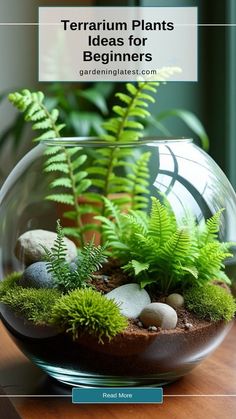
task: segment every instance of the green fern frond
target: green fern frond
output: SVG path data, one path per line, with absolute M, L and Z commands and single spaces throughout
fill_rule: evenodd
M 73 195 L 69 194 L 62 193 L 60 194 L 52 194 L 47 196 L 46 199 L 52 201 L 60 203 L 65 204 L 72 206 L 74 205 Z
M 58 220 L 57 225 L 57 237 L 52 248 L 50 250 L 44 247 L 45 254 L 45 258 L 47 262 L 47 269 L 52 275 L 54 281 L 55 287 L 59 289 L 63 292 L 67 292 L 74 289 L 90 286 L 90 282 L 92 278 L 92 274 L 102 267 L 102 264 L 107 261 L 105 254 L 105 246 L 99 246 L 97 247 L 91 242 L 82 249 L 78 257 L 74 262 L 74 266 L 67 262 L 66 259 L 67 249 L 64 240 L 64 235 L 66 230 L 71 235 L 75 234 L 75 229 L 69 230 L 69 228 L 63 229 Z M 79 230 L 77 234 L 81 234 Z
M 102 139 L 108 142 L 112 142 L 117 144 L 117 146 L 109 147 L 105 149 L 98 151 L 98 157 L 95 159 L 92 170 L 90 170 L 93 185 L 97 187 L 106 198 L 118 193 L 129 195 L 130 204 L 133 209 L 146 209 L 148 202 L 147 198 L 148 192 L 148 182 L 149 174 L 147 168 L 150 157 L 149 153 L 145 153 L 137 162 L 131 162 L 132 158 L 132 152 L 131 148 L 123 148 L 118 146 L 125 142 L 131 143 L 136 141 L 141 137 L 144 126 L 141 122 L 134 120 L 135 117 L 144 118 L 150 114 L 142 108 L 155 100 L 151 95 L 145 93 L 148 82 L 146 83 L 138 83 L 136 87 L 129 83 L 126 86 L 127 93 L 119 93 L 116 95 L 122 103 L 122 105 L 114 105 L 113 110 L 116 115 L 104 123 L 104 127 L 108 132 L 108 134 L 103 135 Z M 116 171 L 120 167 L 129 168 L 129 176 L 119 176 Z M 151 83 L 155 93 L 158 83 Z M 122 208 L 122 202 L 117 200 L 117 205 Z M 105 208 L 104 204 L 100 212 L 104 215 Z
M 100 193 L 107 198 L 113 199 L 114 194 L 123 194 L 129 196 L 130 206 L 134 209 L 146 209 L 148 205 L 149 185 L 149 181 L 148 165 L 150 157 L 149 153 L 145 153 L 135 162 L 132 155 L 132 149 L 128 147 L 121 147 L 123 143 L 132 143 L 138 141 L 143 135 L 144 124 L 139 120 L 145 119 L 150 114 L 146 108 L 155 101 L 153 94 L 155 94 L 160 83 L 153 81 L 142 81 L 135 84 L 126 83 L 126 92 L 116 94 L 121 103 L 113 107 L 114 116 L 105 122 L 103 126 L 107 131 L 101 138 L 108 143 L 114 143 L 112 146 L 99 150 L 91 171 L 92 184 L 98 189 L 98 194 Z M 173 74 L 176 69 L 162 71 L 163 80 Z M 127 172 L 122 174 L 122 180 L 117 172 L 122 166 Z M 122 201 L 117 200 L 116 203 L 122 209 L 124 205 Z M 104 215 L 105 209 L 104 204 L 101 209 L 101 215 Z M 132 183 L 128 184 L 129 179 Z
M 45 155 L 48 156 L 43 170 L 47 173 L 57 173 L 57 179 L 52 181 L 49 186 L 57 191 L 53 194 L 49 194 L 46 199 L 61 203 L 67 204 L 74 207 L 76 226 L 76 236 L 83 225 L 80 215 L 80 211 L 79 196 L 90 187 L 91 182 L 88 178 L 88 173 L 84 170 L 81 171 L 81 167 L 85 162 L 88 156 L 81 154 L 81 147 L 74 147 L 68 148 L 56 146 L 46 147 Z M 60 132 L 66 125 L 57 123 L 59 116 L 59 112 L 56 108 L 49 112 L 44 103 L 44 94 L 41 92 L 31 92 L 25 89 L 21 92 L 13 93 L 9 95 L 10 102 L 22 112 L 24 113 L 25 120 L 33 123 L 32 129 L 42 131 L 35 141 L 43 141 L 60 137 Z M 79 241 L 83 246 L 84 240 L 82 232 L 79 236 Z M 58 176 L 59 172 L 64 176 Z M 67 192 L 69 188 L 70 193 Z
M 61 151 L 61 146 L 58 146 L 54 145 L 52 146 L 48 146 L 45 151 L 44 154 L 47 156 L 51 156 L 56 154 Z
M 51 188 L 60 187 L 60 186 L 62 187 L 71 189 L 72 188 L 72 184 L 71 179 L 64 177 L 57 179 L 51 182 L 50 185 Z
M 122 228 L 122 216 L 120 213 L 118 206 L 113 203 L 112 201 L 105 197 L 102 199 L 104 200 L 105 210 L 105 214 L 108 219 L 109 216 L 109 218 L 111 217 L 113 221 L 115 221 L 116 224 L 119 230 L 123 229 Z
M 223 261 L 227 258 L 233 256 L 226 248 L 224 243 L 223 246 L 220 242 L 216 241 L 211 241 L 205 244 L 199 251 L 199 256 L 197 262 L 197 266 L 199 273 L 199 278 L 201 281 L 213 279 L 217 279 L 220 272 L 224 269 L 224 265 Z
M 148 205 L 149 199 L 148 200 L 149 192 L 149 178 L 150 178 L 148 166 L 150 159 L 151 155 L 150 151 L 142 154 L 133 167 L 133 171 L 127 175 L 131 182 L 130 194 L 131 198 L 131 208 L 135 210 L 146 209 Z M 141 186 L 141 191 L 139 190 Z
M 66 157 L 65 153 L 59 153 L 55 155 L 52 155 L 54 156 L 48 158 L 45 164 L 47 166 L 53 163 L 62 162 L 66 162 Z
M 224 210 L 225 209 L 221 209 L 215 213 L 212 217 L 208 219 L 206 223 L 203 223 L 203 227 L 199 229 L 199 242 L 203 245 L 208 242 L 210 241 L 214 241 L 218 236 L 220 226 L 220 222 L 221 216 Z
M 54 163 L 47 165 L 44 170 L 44 171 L 49 173 L 50 172 L 59 172 L 67 174 L 69 173 L 69 169 L 67 164 L 59 163 Z
M 52 139 L 60 136 L 59 132 L 62 128 L 61 123 L 60 126 L 57 123 L 59 114 L 58 110 L 55 109 L 50 112 L 47 109 L 44 104 L 44 94 L 41 92 L 32 92 L 26 89 L 21 92 L 10 93 L 8 97 L 10 102 L 19 110 L 24 113 L 25 120 L 31 122 L 38 122 L 31 127 L 36 130 L 42 130 L 47 131 L 40 136 L 40 140 L 48 139 Z
M 189 233 L 186 230 L 182 229 L 178 230 L 178 228 L 174 233 L 164 245 L 162 249 L 162 256 L 166 261 L 170 261 L 170 259 L 173 263 L 177 260 L 180 261 L 185 260 L 186 256 L 188 253 L 190 249 L 191 244 L 190 237 Z
M 161 204 L 160 201 L 152 197 L 152 205 L 149 224 L 149 233 L 151 237 L 155 238 L 158 246 L 161 246 L 165 244 L 175 231 L 177 227 L 177 223 L 173 213 L 171 214 L 167 207 Z
M 96 247 L 93 243 L 94 242 L 89 242 L 82 250 L 79 257 L 79 263 L 77 273 L 78 278 L 81 283 L 92 279 L 92 274 L 100 269 L 102 266 L 107 260 L 106 256 L 104 254 L 105 251 L 107 246 L 100 246 L 100 245 Z
M 229 250 L 232 243 L 220 243 L 217 236 L 219 231 L 220 219 L 219 213 L 205 222 L 203 226 L 199 226 L 193 218 L 182 220 L 179 226 L 177 222 L 172 209 L 166 198 L 163 203 L 152 197 L 152 207 L 149 215 L 137 210 L 130 210 L 125 214 L 109 200 L 105 200 L 105 216 L 96 217 L 101 221 L 104 238 L 109 241 L 111 247 L 112 255 L 117 257 L 123 264 L 124 270 L 135 277 L 142 287 L 149 285 L 155 286 L 161 292 L 167 293 L 178 290 L 182 291 L 185 287 L 219 278 L 228 283 L 229 279 L 224 273 L 224 260 L 231 256 Z M 204 230 L 205 245 L 197 240 Z
M 134 273 L 136 277 L 137 276 L 141 273 L 142 273 L 149 270 L 150 264 L 146 262 L 147 263 L 142 263 L 136 260 L 131 260 L 127 265 L 123 266 L 123 270 L 126 272 L 130 273 Z

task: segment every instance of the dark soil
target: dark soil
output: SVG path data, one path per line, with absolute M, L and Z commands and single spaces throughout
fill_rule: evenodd
M 128 276 L 125 273 L 121 268 L 121 267 L 118 261 L 114 259 L 110 259 L 94 276 L 93 281 L 92 281 L 95 286 L 97 290 L 104 294 L 105 294 L 118 287 L 125 284 L 132 282 L 132 278 Z

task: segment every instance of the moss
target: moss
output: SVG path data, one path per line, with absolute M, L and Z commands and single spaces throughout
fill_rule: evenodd
M 234 316 L 236 309 L 236 304 L 234 299 L 232 295 L 228 293 L 225 289 L 219 286 L 210 284 L 206 284 L 202 286 L 196 286 L 191 288 L 187 291 L 184 294 L 185 305 L 188 310 L 193 312 L 199 317 L 205 319 L 214 321 L 223 320 L 230 321 Z
M 118 306 L 113 301 L 106 298 L 98 292 L 90 288 L 86 289 L 77 289 L 62 297 L 56 304 L 53 309 L 52 318 L 53 322 L 66 328 L 68 332 L 72 332 L 74 340 L 78 337 L 78 332 L 83 331 L 98 338 L 101 343 L 104 337 L 108 338 L 109 340 L 126 328 L 128 324 L 127 319 L 121 314 Z
M 11 307 L 12 309 L 21 314 L 28 320 L 32 321 L 36 324 L 49 324 L 51 319 L 52 308 L 61 295 L 57 290 L 49 289 L 44 289 L 24 288 L 20 286 L 13 286 L 11 289 L 9 288 L 5 294 L 0 296 L 0 302 L 4 303 Z
M 14 272 L 5 277 L 5 279 L 0 282 L 0 298 L 3 296 L 11 289 L 15 286 L 17 285 L 17 283 L 21 277 L 22 275 L 23 274 L 18 272 Z

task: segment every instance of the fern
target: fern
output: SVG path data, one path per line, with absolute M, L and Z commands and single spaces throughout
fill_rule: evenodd
M 64 242 L 64 233 L 59 221 L 57 223 L 57 237 L 53 246 L 50 250 L 44 247 L 45 253 L 45 259 L 47 262 L 47 269 L 52 275 L 54 281 L 55 287 L 59 289 L 64 293 L 77 288 L 83 288 L 91 285 L 90 282 L 92 278 L 92 274 L 98 270 L 107 259 L 104 253 L 106 247 L 102 246 L 95 247 L 93 243 L 91 242 L 84 246 L 79 255 L 72 265 L 66 261 L 66 246 Z
M 199 243 L 201 245 L 207 244 L 207 243 L 215 240 L 218 236 L 220 224 L 221 215 L 224 210 L 225 209 L 220 209 L 222 210 L 217 211 L 212 217 L 207 220 L 207 222 L 200 225 L 198 237 Z
M 150 237 L 154 237 L 158 241 L 157 246 L 163 246 L 176 230 L 177 226 L 176 220 L 172 212 L 169 211 L 168 207 L 161 204 L 159 200 L 152 198 L 152 205 L 150 217 L 149 228 L 148 232 L 149 232 Z
M 93 242 L 90 242 L 81 250 L 80 255 L 78 261 L 78 268 L 76 274 L 81 282 L 92 279 L 92 274 L 97 271 L 102 267 L 103 263 L 107 262 L 107 259 L 104 253 L 106 248 L 106 244 L 105 246 L 94 246 Z
M 75 238 L 83 248 L 85 241 L 84 236 L 86 231 L 99 229 L 95 223 L 84 225 L 82 216 L 87 213 L 93 214 L 100 213 L 103 217 L 105 213 L 105 202 L 102 197 L 111 198 L 119 208 L 130 208 L 136 210 L 144 210 L 148 208 L 149 182 L 149 175 L 148 166 L 151 154 L 147 152 L 135 159 L 133 155 L 133 151 L 127 144 L 137 142 L 143 134 L 144 125 L 139 121 L 146 118 L 150 115 L 147 109 L 149 103 L 155 103 L 154 95 L 160 83 L 152 81 L 140 81 L 135 85 L 126 83 L 126 93 L 117 93 L 116 96 L 122 104 L 113 106 L 114 116 L 103 125 L 108 132 L 100 137 L 108 145 L 97 150 L 96 155 L 91 157 L 90 166 L 83 169 L 86 164 L 87 156 L 81 153 L 81 147 L 65 148 L 56 144 L 48 146 L 45 153 L 47 157 L 44 169 L 50 176 L 56 174 L 57 178 L 50 181 L 51 192 L 46 196 L 48 200 L 67 205 L 72 208 L 65 211 L 63 216 L 73 221 L 75 225 L 66 231 Z M 53 140 L 59 137 L 64 125 L 58 123 L 59 114 L 57 109 L 49 111 L 44 104 L 44 96 L 42 92 L 31 92 L 27 90 L 9 94 L 9 99 L 25 116 L 25 120 L 33 123 L 32 128 L 40 131 L 40 134 L 35 141 Z M 163 81 L 174 73 L 175 69 L 168 68 L 159 73 Z M 95 192 L 88 192 L 90 186 L 95 187 Z
M 47 109 L 44 104 L 44 94 L 41 92 L 31 92 L 25 89 L 20 92 L 11 93 L 8 97 L 10 102 L 20 111 L 24 113 L 25 121 L 33 123 L 32 130 L 41 130 L 45 132 L 36 138 L 35 141 L 46 140 L 52 139 L 60 137 L 60 132 L 65 126 L 65 124 L 57 124 L 59 113 L 57 109 L 53 109 L 50 113 Z
M 131 209 L 137 210 L 146 209 L 149 202 L 148 196 L 149 192 L 148 185 L 149 187 L 149 172 L 148 165 L 151 155 L 150 151 L 142 154 L 135 164 L 132 165 L 132 172 L 127 175 L 128 179 L 132 180 L 132 184 L 130 192 L 131 203 L 130 205 Z
M 138 198 L 144 194 L 148 194 L 148 165 L 150 154 L 146 153 L 135 163 L 132 159 L 132 149 L 126 146 L 122 148 L 122 143 L 131 143 L 137 141 L 142 135 L 143 123 L 133 120 L 134 117 L 143 118 L 147 117 L 149 113 L 145 108 L 148 102 L 154 102 L 154 98 L 149 94 L 143 92 L 151 90 L 152 93 L 156 93 L 156 89 L 159 83 L 153 82 L 139 82 L 137 87 L 129 83 L 126 86 L 127 94 L 116 93 L 116 96 L 123 102 L 123 106 L 117 105 L 113 107 L 116 117 L 112 118 L 103 125 L 109 134 L 102 135 L 102 139 L 108 143 L 108 147 L 104 148 L 98 152 L 98 156 L 93 165 L 93 174 L 90 170 L 93 185 L 100 190 L 104 197 L 109 197 L 117 193 L 125 195 L 125 199 L 114 199 L 118 206 L 122 207 L 124 203 L 128 203 L 135 209 L 147 207 L 147 198 L 143 200 Z M 128 176 L 120 176 L 119 173 L 120 168 L 129 168 L 129 172 Z M 105 209 L 103 205 L 101 212 L 103 216 Z M 113 145 L 109 147 L 111 141 Z
M 160 83 L 149 80 L 150 81 L 141 81 L 134 85 L 130 83 L 126 83 L 126 92 L 115 94 L 123 105 L 114 105 L 113 110 L 116 115 L 108 120 L 103 126 L 108 132 L 100 137 L 107 142 L 107 147 L 98 151 L 97 156 L 90 171 L 92 183 L 98 190 L 100 194 L 111 199 L 121 208 L 126 204 L 135 209 L 146 209 L 148 205 L 148 200 L 147 196 L 149 192 L 148 188 L 149 182 L 148 166 L 150 157 L 150 153 L 145 153 L 135 161 L 133 157 L 133 150 L 127 146 L 127 143 L 136 143 L 143 135 L 144 124 L 140 121 L 150 116 L 148 105 L 155 102 L 154 96 Z M 180 69 L 169 68 L 161 70 L 160 75 L 163 81 Z M 127 170 L 127 174 L 120 176 L 120 168 Z M 105 207 L 103 202 L 100 214 L 104 215 Z M 114 197 L 117 193 L 124 196 Z
M 129 274 L 136 277 L 137 281 L 143 286 L 152 284 L 158 291 L 166 293 L 176 290 L 181 290 L 195 283 L 199 284 L 211 281 L 216 278 L 229 282 L 228 278 L 224 272 L 224 260 L 231 255 L 229 251 L 230 243 L 219 243 L 217 236 L 219 228 L 221 210 L 199 227 L 191 217 L 191 222 L 185 221 L 184 226 L 179 226 L 169 204 L 159 202 L 156 198 L 152 198 L 152 206 L 149 217 L 140 211 L 130 211 L 123 215 L 119 208 L 109 200 L 105 199 L 105 216 L 96 217 L 102 222 L 104 239 L 110 241 L 112 255 L 114 255 L 123 262 L 123 269 Z M 202 242 L 204 237 L 204 245 Z
M 199 251 L 199 256 L 197 262 L 197 268 L 201 279 L 206 280 L 211 280 L 212 278 L 217 279 L 222 279 L 230 285 L 230 282 L 226 275 L 222 275 L 224 267 L 223 261 L 227 258 L 233 255 L 229 252 L 230 244 L 219 243 L 218 241 L 213 241 L 205 244 Z
M 88 174 L 86 171 L 81 171 L 81 166 L 86 162 L 87 156 L 81 154 L 81 147 L 72 147 L 68 149 L 64 147 L 56 146 L 48 146 L 45 153 L 47 157 L 44 169 L 46 173 L 56 173 L 58 178 L 50 183 L 50 189 L 56 189 L 55 193 L 49 194 L 46 199 L 56 202 L 66 204 L 72 207 L 71 217 L 75 222 L 76 226 L 73 232 L 73 236 L 77 238 L 83 246 L 84 240 L 82 230 L 83 225 L 81 217 L 81 207 L 79 204 L 79 196 L 83 193 L 90 187 L 91 181 L 87 178 Z M 58 124 L 57 122 L 59 115 L 58 109 L 53 109 L 50 113 L 44 104 L 44 94 L 41 92 L 31 92 L 28 90 L 23 90 L 21 93 L 17 92 L 9 94 L 9 101 L 22 112 L 24 112 L 25 120 L 33 123 L 32 129 L 43 131 L 34 141 L 41 141 L 52 140 L 60 137 L 60 131 L 64 128 L 65 124 Z

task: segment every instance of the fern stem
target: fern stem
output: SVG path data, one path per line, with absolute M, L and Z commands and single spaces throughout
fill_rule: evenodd
M 147 82 L 142 85 L 143 86 L 138 86 L 135 94 L 132 98 L 129 104 L 126 109 L 125 113 L 121 119 L 120 124 L 118 131 L 116 135 L 116 142 L 119 142 L 120 138 L 125 126 L 125 124 L 129 116 L 131 110 L 139 94 L 145 87 L 147 83 Z M 110 155 L 110 159 L 106 176 L 104 190 L 104 196 L 107 198 L 109 194 L 109 191 L 110 177 L 112 173 L 115 154 L 115 150 L 116 151 L 118 147 L 114 147 L 111 151 Z M 105 211 L 105 206 L 103 201 L 102 214 L 103 216 Z
M 65 147 L 62 147 L 62 150 L 65 154 L 68 167 L 69 171 L 69 175 L 71 182 L 71 189 L 73 197 L 74 204 L 74 208 L 76 213 L 76 217 L 77 227 L 81 230 L 83 226 L 83 225 L 80 214 L 78 201 L 78 197 L 76 191 L 76 185 L 74 177 L 73 172 L 72 164 L 70 156 Z M 50 119 L 52 128 L 56 134 L 56 138 L 60 138 L 61 136 L 56 124 L 52 118 L 50 112 L 49 113 L 47 109 L 42 103 L 38 103 L 43 109 L 48 118 Z M 80 238 L 80 243 L 83 248 L 84 245 L 84 240 L 82 232 L 79 234 Z
M 170 277 L 168 283 L 166 279 L 164 282 L 164 286 L 166 283 L 167 285 L 163 287 L 163 292 L 167 295 L 168 293 L 173 280 L 173 275 L 170 275 Z
M 135 184 L 137 177 L 136 178 L 134 181 L 134 182 L 131 193 L 131 202 L 130 204 L 131 210 L 135 209 Z
M 76 212 L 76 216 L 77 226 L 79 227 L 80 231 L 82 230 L 83 225 L 80 214 L 79 208 L 78 197 L 76 191 L 76 186 L 74 177 L 73 172 L 72 165 L 70 157 L 67 152 L 65 148 L 63 147 L 66 157 L 69 170 L 69 175 L 71 180 L 72 186 L 72 188 L 71 186 L 73 196 L 75 212 Z M 84 238 L 82 232 L 81 231 L 80 233 L 80 243 L 83 248 L 84 245 Z

